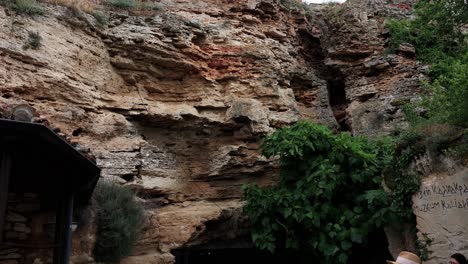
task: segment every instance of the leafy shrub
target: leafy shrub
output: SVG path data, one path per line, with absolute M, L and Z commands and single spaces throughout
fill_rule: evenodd
M 433 240 L 429 237 L 427 233 L 422 233 L 422 238 L 421 240 L 419 239 L 416 240 L 416 250 L 421 259 L 421 260 L 425 261 L 429 259 L 429 255 L 433 252 L 429 250 L 429 248 L 432 244 Z
M 20 14 L 35 15 L 40 15 L 44 14 L 44 9 L 34 0 L 16 0 L 13 6 L 13 8 L 16 12 Z
M 391 48 L 397 48 L 400 43 L 407 42 L 414 45 L 419 59 L 430 63 L 446 56 L 455 56 L 467 50 L 466 37 L 462 32 L 462 27 L 466 22 L 468 15 L 468 6 L 462 0 L 420 0 L 415 7 L 416 18 L 412 20 L 405 20 L 401 21 L 395 20 L 391 20 L 386 24 L 389 29 L 392 36 L 390 42 Z
M 23 49 L 29 49 L 29 48 L 33 49 L 37 49 L 41 46 L 42 38 L 38 32 L 34 32 L 30 31 L 29 33 L 28 31 L 28 38 L 26 42 L 23 46 Z
M 327 263 L 346 263 L 353 246 L 365 243 L 368 234 L 393 219 L 391 202 L 387 193 L 383 190 L 381 173 L 393 160 L 391 142 L 374 142 L 362 137 L 353 137 L 346 133 L 335 135 L 326 126 L 301 122 L 289 128 L 280 129 L 264 140 L 262 153 L 267 157 L 280 156 L 280 183 L 276 186 L 261 188 L 256 185 L 245 187 L 245 195 L 247 202 L 245 209 L 253 226 L 252 239 L 258 247 L 272 251 L 284 249 L 314 252 Z
M 137 5 L 137 4 L 136 0 L 109 0 L 108 3 L 113 7 L 123 9 L 132 9 L 136 7 Z
M 111 182 L 105 181 L 100 181 L 97 186 L 94 195 L 98 209 L 97 210 L 97 238 L 94 250 L 94 256 L 97 262 L 117 262 L 121 257 L 129 255 L 140 234 L 140 226 L 143 220 L 143 207 L 136 202 L 134 193 L 128 189 Z
M 387 149 L 387 166 L 383 169 L 383 174 L 385 178 L 385 182 L 391 191 L 391 202 L 390 207 L 394 217 L 400 222 L 411 223 L 415 221 L 414 215 L 412 209 L 412 195 L 420 189 L 421 179 L 420 175 L 415 175 L 408 172 L 408 167 L 418 156 L 424 152 L 424 147 L 419 144 L 421 137 L 419 134 L 410 130 L 404 132 L 398 139 L 391 139 L 394 145 Z
M 423 118 L 432 123 L 445 123 L 457 126 L 468 127 L 468 91 L 468 43 L 467 35 L 462 30 L 468 16 L 468 5 L 460 0 L 420 0 L 416 6 L 416 18 L 412 20 L 391 20 L 387 24 L 391 34 L 390 49 L 396 49 L 401 43 L 406 42 L 412 44 L 416 48 L 417 58 L 432 65 L 430 75 L 432 82 L 423 84 L 427 91 L 420 106 L 424 107 L 427 111 L 427 116 Z
M 422 104 L 428 111 L 428 115 L 432 121 L 440 123 L 446 123 L 464 127 L 468 127 L 468 50 L 464 54 L 457 57 L 448 57 L 433 65 L 432 70 L 432 74 L 435 78 L 433 82 L 426 84 L 428 93 L 424 98 Z

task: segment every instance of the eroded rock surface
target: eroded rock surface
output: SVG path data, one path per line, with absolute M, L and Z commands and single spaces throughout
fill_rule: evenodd
M 420 157 L 414 165 L 415 169 L 420 171 L 424 175 L 420 189 L 413 197 L 413 211 L 416 216 L 418 233 L 418 239 L 423 242 L 429 239 L 432 241 L 426 246 L 430 253 L 429 258 L 425 263 L 433 264 L 445 262 L 450 255 L 456 252 L 468 255 L 468 235 L 466 231 L 468 228 L 468 221 L 466 221 L 468 214 L 468 169 L 453 157 L 447 156 L 436 156 L 427 154 Z
M 424 68 L 413 60 L 411 54 L 385 55 L 386 34 L 383 25 L 383 14 L 407 15 L 377 1 L 357 2 L 338 6 L 313 6 L 308 20 L 303 11 L 284 7 L 275 0 L 207 0 L 187 0 L 171 1 L 161 0 L 164 10 L 152 16 L 137 16 L 124 12 L 112 12 L 108 29 L 99 28 L 92 17 L 86 14 L 76 15 L 64 7 L 48 6 L 46 15 L 38 17 L 15 16 L 13 12 L 0 6 L 0 100 L 27 102 L 64 132 L 73 136 L 72 140 L 90 148 L 103 170 L 102 175 L 137 189 L 147 211 L 147 224 L 144 236 L 135 250 L 135 255 L 123 263 L 173 263 L 172 249 L 234 238 L 245 235 L 245 221 L 240 218 L 242 184 L 255 181 L 266 186 L 275 181 L 276 163 L 261 156 L 258 150 L 261 138 L 278 128 L 303 119 L 324 123 L 335 129 L 347 130 L 355 134 L 389 133 L 396 128 L 404 126 L 401 103 L 416 100 Z M 29 32 L 37 32 L 43 37 L 40 49 L 23 49 Z M 236 228 L 228 237 L 219 237 L 220 222 Z M 218 227 L 209 229 L 217 222 Z

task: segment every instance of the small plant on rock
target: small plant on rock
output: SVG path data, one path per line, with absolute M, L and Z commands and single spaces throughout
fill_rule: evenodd
M 13 8 L 16 12 L 20 14 L 35 15 L 40 15 L 44 14 L 44 11 L 42 7 L 34 0 L 16 0 L 13 6 Z
M 97 23 L 101 26 L 106 26 L 108 23 L 108 18 L 104 12 L 100 11 L 96 11 L 92 13 L 93 17 L 96 19 Z
M 99 6 L 101 2 L 100 0 L 44 0 L 47 2 L 52 4 L 57 5 L 65 6 L 71 9 L 75 14 L 79 14 L 79 11 L 81 11 L 92 14 Z
M 33 49 L 39 49 L 42 44 L 42 38 L 38 32 L 34 32 L 30 31 L 28 34 L 28 38 L 26 42 L 23 46 L 23 50 L 24 48 L 25 50 L 30 48 Z
M 301 10 L 303 11 L 305 16 L 309 21 L 313 19 L 313 16 L 312 11 L 307 3 L 301 3 L 295 0 L 280 0 L 280 4 L 290 13 L 295 11 L 297 12 L 301 12 Z
M 163 6 L 161 4 L 149 2 L 142 2 L 140 6 L 140 9 L 144 10 L 155 11 L 159 11 L 163 9 Z
M 135 0 L 109 0 L 109 5 L 115 8 L 124 9 L 134 9 L 137 5 L 137 1 Z
M 418 254 L 421 258 L 423 261 L 428 260 L 432 251 L 429 250 L 429 248 L 432 244 L 433 240 L 429 237 L 427 233 L 422 233 L 422 239 L 417 239 L 416 242 L 416 249 Z

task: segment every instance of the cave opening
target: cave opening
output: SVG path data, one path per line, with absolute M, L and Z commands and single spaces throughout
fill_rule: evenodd
M 347 103 L 345 87 L 345 83 L 342 77 L 338 74 L 331 74 L 331 78 L 327 78 L 327 86 L 329 102 L 331 108 L 334 116 L 339 126 L 341 131 L 351 131 L 351 127 L 348 119 L 347 112 L 348 103 Z
M 352 250 L 352 254 L 348 257 L 348 264 L 362 264 L 360 263 L 377 264 L 386 263 L 387 260 L 392 260 L 393 258 L 389 250 L 389 245 L 387 237 L 383 228 L 380 228 L 368 234 L 367 238 L 367 242 L 362 245 L 357 245 L 353 246 Z
M 170 252 L 175 256 L 176 264 L 217 264 L 221 263 L 226 264 L 256 264 L 260 263 L 281 264 L 291 264 L 289 263 L 302 264 L 319 263 L 318 257 L 309 251 L 298 253 L 282 251 L 272 253 L 252 247 L 234 247 L 221 243 L 221 246 L 201 247 L 195 247 L 176 249 Z M 356 245 L 352 248 L 352 252 L 348 257 L 347 264 L 359 264 L 363 263 L 370 264 L 377 264 L 386 263 L 386 260 L 393 260 L 388 248 L 388 243 L 387 238 L 383 229 L 378 229 L 368 235 L 366 244 L 360 245 Z
M 270 263 L 286 264 L 291 263 L 301 264 L 310 263 L 303 257 L 294 254 L 278 253 L 273 254 L 268 251 L 258 249 L 253 247 L 251 248 L 221 248 L 203 249 L 189 248 L 173 250 L 171 253 L 175 256 L 176 264 L 217 264 L 221 263 L 226 264 L 240 264 L 238 263 L 247 264 Z
M 346 91 L 345 74 L 336 66 L 329 65 L 325 61 L 327 57 L 327 51 L 323 48 L 321 39 L 307 31 L 302 30 L 299 31 L 303 47 L 302 54 L 308 61 L 311 67 L 315 70 L 315 74 L 321 79 L 326 81 L 328 96 L 328 100 L 334 116 L 339 126 L 339 131 L 352 131 L 351 124 L 347 112 L 348 102 L 346 96 Z

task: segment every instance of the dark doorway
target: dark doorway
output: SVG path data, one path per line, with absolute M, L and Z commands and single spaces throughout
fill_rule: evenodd
M 260 263 L 277 264 L 308 264 L 321 263 L 318 261 L 314 261 L 314 256 L 310 254 L 312 252 L 298 254 L 288 253 L 278 253 L 272 254 L 268 251 L 264 251 L 254 248 L 216 248 L 212 249 L 188 248 L 183 249 L 178 249 L 171 252 L 176 258 L 176 264 L 256 264 Z M 353 248 L 353 253 L 349 257 L 348 264 L 379 264 L 386 263 L 386 260 L 391 260 L 392 258 L 388 250 L 388 244 L 384 230 L 378 230 L 369 235 L 367 243 L 362 246 L 357 246 Z
M 347 114 L 346 110 L 348 106 L 346 97 L 345 86 L 345 81 L 341 78 L 339 74 L 336 74 L 334 79 L 330 79 L 327 81 L 327 85 L 329 100 L 329 102 L 336 120 L 338 122 L 341 131 L 351 131 L 351 128 L 348 122 Z
M 288 264 L 293 263 L 297 264 L 302 263 L 306 263 L 297 256 L 286 254 L 276 253 L 275 255 L 268 252 L 253 248 L 229 248 L 227 249 L 185 249 L 173 250 L 172 253 L 176 258 L 176 264 L 251 264 L 266 263 Z
M 353 248 L 353 252 L 349 259 L 348 264 L 360 264 L 364 263 L 369 264 L 379 264 L 386 263 L 386 260 L 391 260 L 393 259 L 388 249 L 388 243 L 386 235 L 383 229 L 381 229 L 371 233 L 368 238 L 366 245 Z

